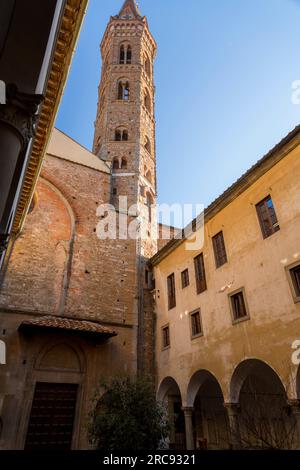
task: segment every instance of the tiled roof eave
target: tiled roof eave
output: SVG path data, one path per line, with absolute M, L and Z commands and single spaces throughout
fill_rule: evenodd
M 100 323 L 88 320 L 82 320 L 65 317 L 51 316 L 50 315 L 28 319 L 21 322 L 18 329 L 22 332 L 39 331 L 49 332 L 52 331 L 60 331 L 75 334 L 92 337 L 102 340 L 108 339 L 117 335 L 115 331 Z

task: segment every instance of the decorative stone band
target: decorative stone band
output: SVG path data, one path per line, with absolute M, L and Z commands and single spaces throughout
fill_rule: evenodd
M 13 128 L 18 135 L 19 139 L 21 140 L 22 150 L 24 150 L 28 144 L 30 140 L 34 135 L 34 130 L 37 117 L 38 106 L 43 100 L 43 96 L 24 93 L 20 92 L 14 84 L 8 84 L 6 88 L 6 104 L 0 106 L 0 121 Z

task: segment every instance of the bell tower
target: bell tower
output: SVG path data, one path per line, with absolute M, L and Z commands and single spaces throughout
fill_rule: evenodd
M 136 304 L 138 364 L 143 362 L 142 358 L 147 347 L 145 338 L 150 336 L 146 329 L 151 322 L 151 315 L 147 293 L 147 272 L 145 272 L 145 263 L 157 250 L 156 190 L 155 120 L 154 115 L 154 97 L 155 91 L 153 73 L 153 66 L 157 48 L 156 43 L 150 32 L 146 18 L 141 15 L 135 0 L 125 0 L 118 15 L 111 17 L 101 43 L 102 68 L 94 136 L 93 151 L 101 159 L 107 162 L 111 168 L 111 187 L 110 202 L 117 211 L 121 211 L 120 198 L 126 196 L 128 209 L 134 205 L 135 211 L 130 211 L 138 221 L 139 233 L 135 240 L 125 241 L 131 245 L 127 253 L 135 253 L 135 277 Z M 117 243 L 122 246 L 123 241 L 118 239 Z M 152 346 L 148 345 L 151 351 Z

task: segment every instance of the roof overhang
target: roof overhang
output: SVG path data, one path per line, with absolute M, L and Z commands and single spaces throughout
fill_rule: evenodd
M 107 340 L 112 337 L 117 336 L 117 333 L 113 330 L 97 322 L 87 320 L 75 319 L 66 317 L 50 316 L 45 316 L 23 320 L 19 326 L 18 330 L 24 333 L 37 332 L 41 333 L 58 332 L 63 332 L 82 336 L 92 338 L 101 342 Z

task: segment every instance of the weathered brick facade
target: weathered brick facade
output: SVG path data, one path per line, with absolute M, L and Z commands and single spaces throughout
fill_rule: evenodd
M 28 216 L 22 233 L 15 244 L 5 278 L 0 290 L 0 332 L 7 345 L 8 353 L 7 364 L 0 369 L 0 411 L 2 430 L 0 437 L 0 448 L 26 448 L 26 438 L 36 383 L 76 384 L 78 389 L 72 448 L 86 448 L 88 444 L 85 424 L 95 389 L 102 378 L 124 374 L 153 373 L 154 361 L 154 325 L 151 280 L 146 278 L 145 263 L 157 250 L 156 234 L 157 226 L 154 206 L 156 198 L 155 132 L 153 68 L 156 46 L 148 28 L 146 19 L 141 17 L 134 2 L 127 0 L 118 16 L 110 19 L 101 47 L 103 66 L 95 128 L 94 155 L 59 131 L 54 130 L 40 176 L 32 209 Z M 68 331 L 61 331 L 33 329 L 31 333 L 19 328 L 23 321 L 45 315 L 55 317 L 94 321 L 104 325 L 118 334 L 107 341 Z M 128 206 L 135 205 L 128 218 L 128 224 L 137 223 L 140 229 L 138 238 L 118 239 L 99 239 L 98 226 L 106 215 L 96 212 L 105 204 L 113 204 L 119 209 L 119 196 L 128 196 Z M 119 96 L 119 83 L 125 78 L 129 85 L 129 96 Z M 127 141 L 116 140 L 116 131 L 127 132 Z M 124 65 L 121 52 L 122 45 L 126 46 Z

